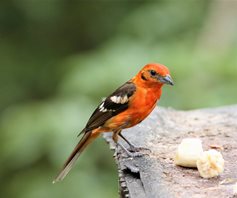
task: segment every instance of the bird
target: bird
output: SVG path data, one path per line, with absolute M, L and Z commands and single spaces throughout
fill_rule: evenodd
M 120 147 L 130 156 L 133 157 L 140 156 L 141 153 L 137 152 L 136 147 L 123 136 L 121 132 L 124 129 L 132 127 L 140 123 L 152 112 L 161 96 L 162 92 L 162 86 L 165 84 L 174 85 L 168 68 L 160 63 L 149 63 L 144 66 L 136 75 L 117 89 L 107 97 L 102 100 L 102 101 L 94 111 L 90 117 L 84 129 L 78 135 L 82 135 L 81 139 L 74 149 L 61 170 L 54 180 L 53 183 L 63 180 L 69 172 L 84 149 L 103 132 L 112 132 L 112 138 L 116 145 Z M 119 137 L 123 139 L 130 147 L 130 151 L 119 141 Z

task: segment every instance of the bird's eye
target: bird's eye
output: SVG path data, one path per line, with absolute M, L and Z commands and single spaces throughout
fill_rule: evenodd
M 151 76 L 155 76 L 156 75 L 156 71 L 152 70 L 150 70 L 150 72 Z

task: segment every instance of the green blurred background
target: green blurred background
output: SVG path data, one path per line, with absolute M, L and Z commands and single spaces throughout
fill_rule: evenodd
M 101 99 L 134 75 L 144 65 L 149 62 L 159 62 L 168 66 L 175 82 L 175 87 L 165 87 L 163 95 L 159 104 L 183 110 L 196 108 L 213 107 L 237 103 L 237 1 L 233 0 L 220 1 L 194 0 L 178 1 L 172 0 L 142 1 L 56 0 L 1 0 L 0 5 L 0 86 L 1 93 L 0 102 L 0 150 L 1 155 L 0 182 L 1 197 L 31 198 L 36 197 L 86 197 L 90 198 L 99 197 L 118 197 L 117 176 L 116 167 L 113 161 L 112 153 L 102 138 L 99 139 L 85 151 L 74 169 L 63 182 L 52 185 L 52 180 L 77 142 L 76 136 L 84 126 L 88 118 Z

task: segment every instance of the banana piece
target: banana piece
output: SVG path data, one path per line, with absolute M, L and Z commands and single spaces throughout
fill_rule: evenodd
M 233 187 L 233 193 L 235 197 L 237 194 L 237 183 L 235 183 Z
M 199 159 L 197 161 L 197 167 L 201 177 L 205 178 L 209 178 L 217 176 L 224 171 L 224 160 L 220 152 L 212 149 L 210 150 L 203 152 Z
M 197 163 L 196 165 L 197 160 L 203 152 L 202 143 L 200 139 L 198 138 L 184 138 L 181 143 L 178 147 L 174 160 L 175 164 L 178 165 L 185 167 L 197 167 Z

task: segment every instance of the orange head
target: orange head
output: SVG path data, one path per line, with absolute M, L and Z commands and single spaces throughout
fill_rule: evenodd
M 145 65 L 138 74 L 137 73 L 136 79 L 143 84 L 149 85 L 150 86 L 154 85 L 163 86 L 161 85 L 166 84 L 173 85 L 174 84 L 169 71 L 167 67 L 161 64 L 155 63 L 152 63 Z

